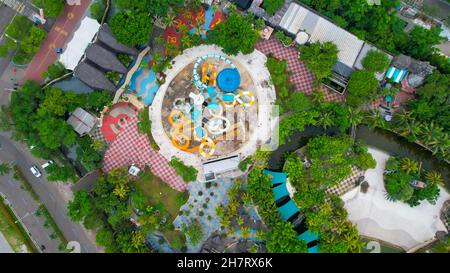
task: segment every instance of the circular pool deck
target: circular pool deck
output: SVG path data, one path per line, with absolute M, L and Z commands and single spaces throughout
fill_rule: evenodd
M 167 119 L 167 110 L 166 96 L 170 87 L 177 83 L 174 81 L 183 70 L 199 58 L 207 54 L 218 54 L 230 59 L 240 70 L 244 77 L 247 74 L 252 86 L 252 91 L 255 97 L 256 104 L 254 108 L 257 109 L 256 117 L 251 121 L 252 130 L 247 141 L 235 149 L 227 151 L 227 154 L 223 153 L 219 157 L 238 155 L 243 158 L 253 154 L 259 146 L 267 142 L 272 136 L 279 118 L 270 116 L 276 99 L 274 86 L 270 84 L 270 74 L 265 65 L 267 59 L 265 55 L 256 50 L 252 53 L 247 55 L 228 56 L 219 47 L 212 45 L 203 45 L 185 50 L 183 54 L 178 56 L 174 59 L 172 68 L 166 71 L 166 82 L 162 85 L 156 94 L 153 102 L 150 107 L 149 116 L 152 122 L 152 134 L 156 142 L 160 148 L 160 153 L 169 160 L 173 157 L 177 157 L 187 164 L 196 167 L 199 171 L 199 178 L 202 178 L 201 169 L 201 164 L 209 159 L 201 156 L 195 153 L 183 151 L 175 146 L 164 128 L 164 124 Z

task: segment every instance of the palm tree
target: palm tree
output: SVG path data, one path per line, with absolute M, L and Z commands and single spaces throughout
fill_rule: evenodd
M 325 96 L 324 91 L 319 88 L 317 88 L 313 90 L 312 95 L 312 101 L 317 104 L 322 103 L 325 101 Z
M 403 158 L 401 161 L 401 166 L 400 166 L 402 170 L 409 174 L 414 174 L 419 172 L 419 163 L 409 158 Z
M 329 112 L 323 112 L 319 118 L 318 123 L 318 124 L 326 129 L 334 125 L 333 119 L 332 118 L 332 114 Z
M 349 119 L 351 127 L 351 135 L 354 139 L 356 135 L 356 127 L 363 121 L 364 117 L 361 112 L 360 108 L 356 108 L 348 107 L 349 115 Z
M 425 175 L 425 180 L 432 185 L 436 185 L 435 184 L 439 185 L 444 186 L 445 183 L 441 176 L 442 175 L 438 172 L 433 170 L 434 171 L 427 172 L 426 177 Z
M 128 185 L 124 183 L 120 183 L 119 185 L 118 183 L 113 191 L 113 193 L 121 199 L 123 199 L 127 197 L 129 190 Z
M 244 220 L 241 216 L 237 216 L 236 219 L 238 225 L 241 226 L 244 224 Z
M 221 205 L 217 207 L 216 208 L 216 215 L 221 219 L 225 218 L 224 217 L 225 211 L 225 207 Z
M 231 222 L 229 218 L 228 217 L 224 217 L 222 220 L 221 225 L 223 229 L 224 229 L 228 228 L 231 224 Z
M 372 129 L 377 128 L 384 128 L 386 127 L 386 123 L 385 122 L 382 118 L 380 110 L 377 108 L 378 109 L 373 109 L 366 113 L 365 118 L 367 121 L 368 127 Z
M 166 15 L 163 19 L 163 21 L 166 26 L 167 27 L 171 27 L 175 25 L 175 21 L 176 15 L 171 11 L 166 14 Z
M 7 163 L 6 162 L 1 164 L 0 165 L 0 176 L 2 176 L 10 173 L 11 169 L 11 166 Z
M 241 234 L 244 239 L 246 239 L 252 235 L 252 233 L 249 227 L 241 227 Z
M 443 133 L 443 128 L 437 126 L 433 121 L 424 126 L 423 131 L 421 135 L 423 140 L 425 143 L 423 144 L 431 145 L 436 143 L 440 136 L 441 136 L 445 133 Z
M 255 236 L 258 240 L 263 241 L 266 239 L 266 233 L 260 230 L 257 230 Z

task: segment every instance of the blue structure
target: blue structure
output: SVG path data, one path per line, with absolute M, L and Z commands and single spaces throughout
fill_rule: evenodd
M 289 196 L 289 193 L 286 187 L 286 184 L 284 183 L 272 188 L 275 197 L 275 201 L 277 201 L 284 197 Z
M 238 70 L 235 68 L 226 68 L 222 70 L 218 73 L 217 80 L 217 84 L 220 89 L 224 92 L 233 92 L 237 90 L 239 88 L 241 79 Z
M 300 211 L 299 209 L 292 200 L 289 200 L 287 203 L 278 208 L 278 210 L 283 220 L 287 221 L 288 220 L 293 216 Z
M 270 175 L 272 183 L 272 189 L 276 202 L 284 197 L 290 196 L 286 186 L 287 178 L 287 174 L 282 172 L 275 172 L 267 170 L 263 170 L 264 174 Z M 298 239 L 303 239 L 308 245 L 308 253 L 319 253 L 318 242 L 319 236 L 308 229 L 297 236 Z M 300 212 L 300 210 L 293 201 L 292 199 L 288 199 L 290 200 L 277 208 L 283 220 L 287 221 Z M 304 225 L 303 221 L 300 225 Z
M 287 179 L 287 175 L 284 173 L 278 172 L 274 172 L 267 170 L 263 170 L 264 174 L 269 175 L 272 177 L 272 186 L 274 186 L 276 184 L 282 183 L 286 183 Z
M 392 66 L 388 69 L 388 70 L 386 74 L 386 78 L 394 80 L 394 82 L 399 83 L 401 82 L 406 75 L 407 71 L 406 69 L 402 69 L 402 70 L 396 68 Z

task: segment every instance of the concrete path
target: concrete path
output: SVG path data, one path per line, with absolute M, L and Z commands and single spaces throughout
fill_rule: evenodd
M 383 172 L 389 155 L 381 151 L 369 147 L 369 151 L 377 161 L 377 168 L 366 171 L 365 176 L 369 184 L 368 192 L 364 193 L 360 192 L 359 187 L 354 190 L 349 192 L 342 197 L 349 215 L 349 219 L 356 225 L 361 234 L 370 237 L 379 239 L 401 247 L 407 250 L 434 237 L 437 231 L 446 230 L 439 216 L 443 203 L 450 198 L 450 195 L 441 187 L 440 195 L 435 205 L 430 204 L 428 201 L 422 201 L 421 205 L 414 207 L 410 207 L 407 203 L 388 201 L 385 196 L 386 192 L 383 179 Z

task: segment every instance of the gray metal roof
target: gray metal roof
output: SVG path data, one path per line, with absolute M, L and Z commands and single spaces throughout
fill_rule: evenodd
M 338 59 L 339 61 L 349 67 L 353 67 L 361 49 L 365 43 L 354 35 L 331 22 L 325 18 L 320 16 L 312 11 L 296 3 L 291 3 L 287 11 L 284 15 L 279 25 L 282 28 L 290 33 L 295 35 L 300 31 L 306 31 L 310 36 L 310 42 L 333 42 L 339 48 Z
M 119 53 L 123 53 L 135 56 L 139 55 L 138 54 L 138 50 L 135 48 L 124 45 L 118 42 L 115 38 L 111 32 L 109 27 L 107 24 L 103 24 L 98 32 L 96 40 L 97 43 L 99 41 L 110 48 Z
M 83 135 L 88 134 L 94 127 L 97 122 L 97 118 L 93 115 L 90 113 L 79 107 L 72 112 L 72 113 L 67 121 L 74 129 L 78 134 Z
M 102 68 L 124 74 L 127 72 L 127 68 L 118 60 L 115 54 L 109 51 L 101 46 L 97 44 L 91 44 L 87 49 L 85 53 L 87 59 L 88 59 Z
M 113 83 L 108 79 L 106 77 L 103 72 L 99 70 L 90 64 L 87 63 L 86 60 L 82 60 L 74 70 L 74 76 L 76 77 L 92 88 L 100 90 L 105 90 L 114 91 L 115 87 Z

